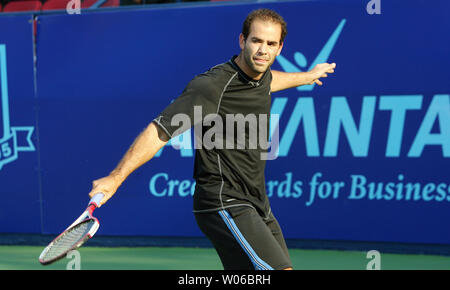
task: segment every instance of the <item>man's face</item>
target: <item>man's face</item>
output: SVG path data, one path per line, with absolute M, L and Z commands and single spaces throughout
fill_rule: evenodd
M 264 21 L 257 19 L 252 22 L 247 40 L 241 33 L 240 38 L 240 45 L 245 62 L 249 69 L 253 71 L 256 74 L 262 74 L 272 65 L 276 57 L 280 54 L 282 47 L 282 43 L 280 43 L 281 35 L 281 25 L 270 21 Z

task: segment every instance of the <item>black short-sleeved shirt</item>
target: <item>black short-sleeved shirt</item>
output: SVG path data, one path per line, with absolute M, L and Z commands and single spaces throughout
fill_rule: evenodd
M 247 76 L 237 65 L 234 61 L 235 55 L 230 61 L 216 66 L 204 73 L 198 75 L 188 83 L 182 94 L 163 110 L 153 121 L 172 138 L 193 126 L 195 137 L 202 146 L 195 150 L 194 178 L 196 182 L 196 187 L 194 195 L 194 212 L 221 210 L 225 208 L 240 205 L 253 206 L 263 216 L 268 216 L 270 209 L 268 198 L 266 193 L 264 172 L 265 168 L 265 160 L 261 157 L 261 152 L 267 152 L 267 144 L 258 140 L 268 140 L 271 98 L 270 93 L 270 86 L 272 78 L 270 68 L 265 72 L 260 80 L 256 81 Z M 238 117 L 245 118 L 245 134 L 238 130 Z M 221 118 L 222 130 L 217 129 L 221 127 L 210 121 L 213 116 Z M 189 117 L 191 123 L 180 123 L 177 114 L 183 114 L 184 118 Z M 258 137 L 256 147 L 254 142 L 255 138 L 251 133 L 255 133 L 254 121 L 256 117 L 258 126 L 256 130 Z M 212 148 L 210 142 L 203 142 L 210 139 L 216 142 Z M 234 124 L 232 132 L 229 124 Z

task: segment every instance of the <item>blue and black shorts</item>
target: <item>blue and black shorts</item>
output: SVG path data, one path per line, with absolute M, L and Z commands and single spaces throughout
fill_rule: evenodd
M 218 254 L 225 270 L 279 270 L 292 267 L 292 265 L 284 238 L 278 222 L 271 212 L 267 218 L 261 217 L 253 207 L 247 206 L 238 206 L 223 209 L 219 211 L 195 213 L 196 220 L 198 225 L 201 230 L 212 243 Z

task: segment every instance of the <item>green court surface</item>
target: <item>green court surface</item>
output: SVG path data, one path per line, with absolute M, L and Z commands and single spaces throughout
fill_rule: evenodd
M 85 270 L 221 270 L 222 268 L 214 249 L 210 248 L 153 247 L 138 247 L 134 248 L 118 247 L 109 248 L 93 247 L 83 247 L 79 249 L 80 255 L 80 269 Z M 299 270 L 364 270 L 371 260 L 366 257 L 367 252 L 347 251 L 290 249 L 290 253 L 294 269 Z M 38 246 L 0 246 L 0 270 L 44 270 L 48 269 L 65 270 L 72 260 L 65 258 L 51 265 L 43 266 L 38 262 L 38 257 L 43 248 Z M 450 270 L 450 257 L 446 256 L 418 255 L 412 255 L 380 253 L 380 269 L 385 270 Z

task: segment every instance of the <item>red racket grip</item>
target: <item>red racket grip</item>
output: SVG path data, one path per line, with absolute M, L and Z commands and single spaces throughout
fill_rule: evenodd
M 99 193 L 95 195 L 92 197 L 88 205 L 88 207 L 87 209 L 89 213 L 89 215 L 92 215 L 93 211 L 98 207 L 100 206 L 100 203 L 104 196 L 104 194 L 103 193 Z

